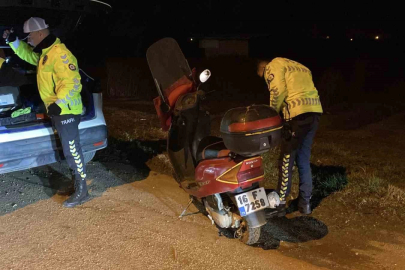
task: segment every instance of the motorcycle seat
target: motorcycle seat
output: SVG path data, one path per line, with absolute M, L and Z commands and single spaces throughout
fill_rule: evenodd
M 212 159 L 224 157 L 228 156 L 230 152 L 230 150 L 226 148 L 222 139 L 218 137 L 212 136 L 207 136 L 202 139 L 198 146 L 197 153 L 197 162 L 200 162 L 202 160 Z

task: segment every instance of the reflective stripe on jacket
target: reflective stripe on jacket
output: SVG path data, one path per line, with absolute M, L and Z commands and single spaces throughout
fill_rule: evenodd
M 77 61 L 74 56 L 57 37 L 56 41 L 49 47 L 42 50 L 42 53 L 33 52 L 33 48 L 23 41 L 10 43 L 10 46 L 20 58 L 33 65 L 37 66 L 37 84 L 41 98 L 47 108 L 50 104 L 55 103 L 61 108 L 61 114 L 71 114 L 78 115 L 82 113 L 83 107 L 80 93 L 82 88 L 80 81 L 81 79 L 77 65 Z
M 284 119 L 289 120 L 298 115 L 309 112 L 314 112 L 321 113 L 323 112 L 317 89 L 315 87 L 312 78 L 311 71 L 303 65 L 297 62 L 284 58 L 275 58 L 265 67 L 264 77 L 269 88 L 270 94 L 270 106 L 274 108 L 279 112 L 283 108 Z

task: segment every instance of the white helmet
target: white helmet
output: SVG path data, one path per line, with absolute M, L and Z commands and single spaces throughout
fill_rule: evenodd
M 49 27 L 50 26 L 46 24 L 44 19 L 37 17 L 31 17 L 31 18 L 24 22 L 24 24 L 23 29 L 24 33 L 29 33 L 45 29 Z

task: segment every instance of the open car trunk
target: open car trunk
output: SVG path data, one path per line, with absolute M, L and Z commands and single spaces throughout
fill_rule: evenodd
M 7 66 L 7 74 L 13 74 L 12 80 L 10 80 L 10 76 L 6 81 L 0 81 L 0 129 L 18 127 L 32 126 L 38 124 L 50 123 L 50 119 L 47 115 L 47 112 L 45 106 L 40 97 L 36 82 L 35 74 L 31 74 L 23 75 Z M 84 72 L 80 71 L 82 87 L 81 95 L 83 104 L 83 109 L 82 118 L 91 117 L 91 114 L 94 113 L 92 93 L 94 91 L 95 83 L 93 79 L 87 76 Z M 0 77 L 5 74 L 3 67 L 0 73 Z

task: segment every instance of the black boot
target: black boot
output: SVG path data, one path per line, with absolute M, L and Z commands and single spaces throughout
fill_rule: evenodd
M 298 209 L 300 213 L 306 215 L 310 215 L 312 212 L 310 202 L 305 201 L 303 200 L 299 200 L 298 205 Z
M 63 204 L 64 208 L 65 207 L 71 208 L 81 204 L 87 201 L 90 197 L 88 193 L 87 187 L 86 180 L 81 178 L 80 175 L 76 175 L 75 178 L 75 193 L 66 200 Z

